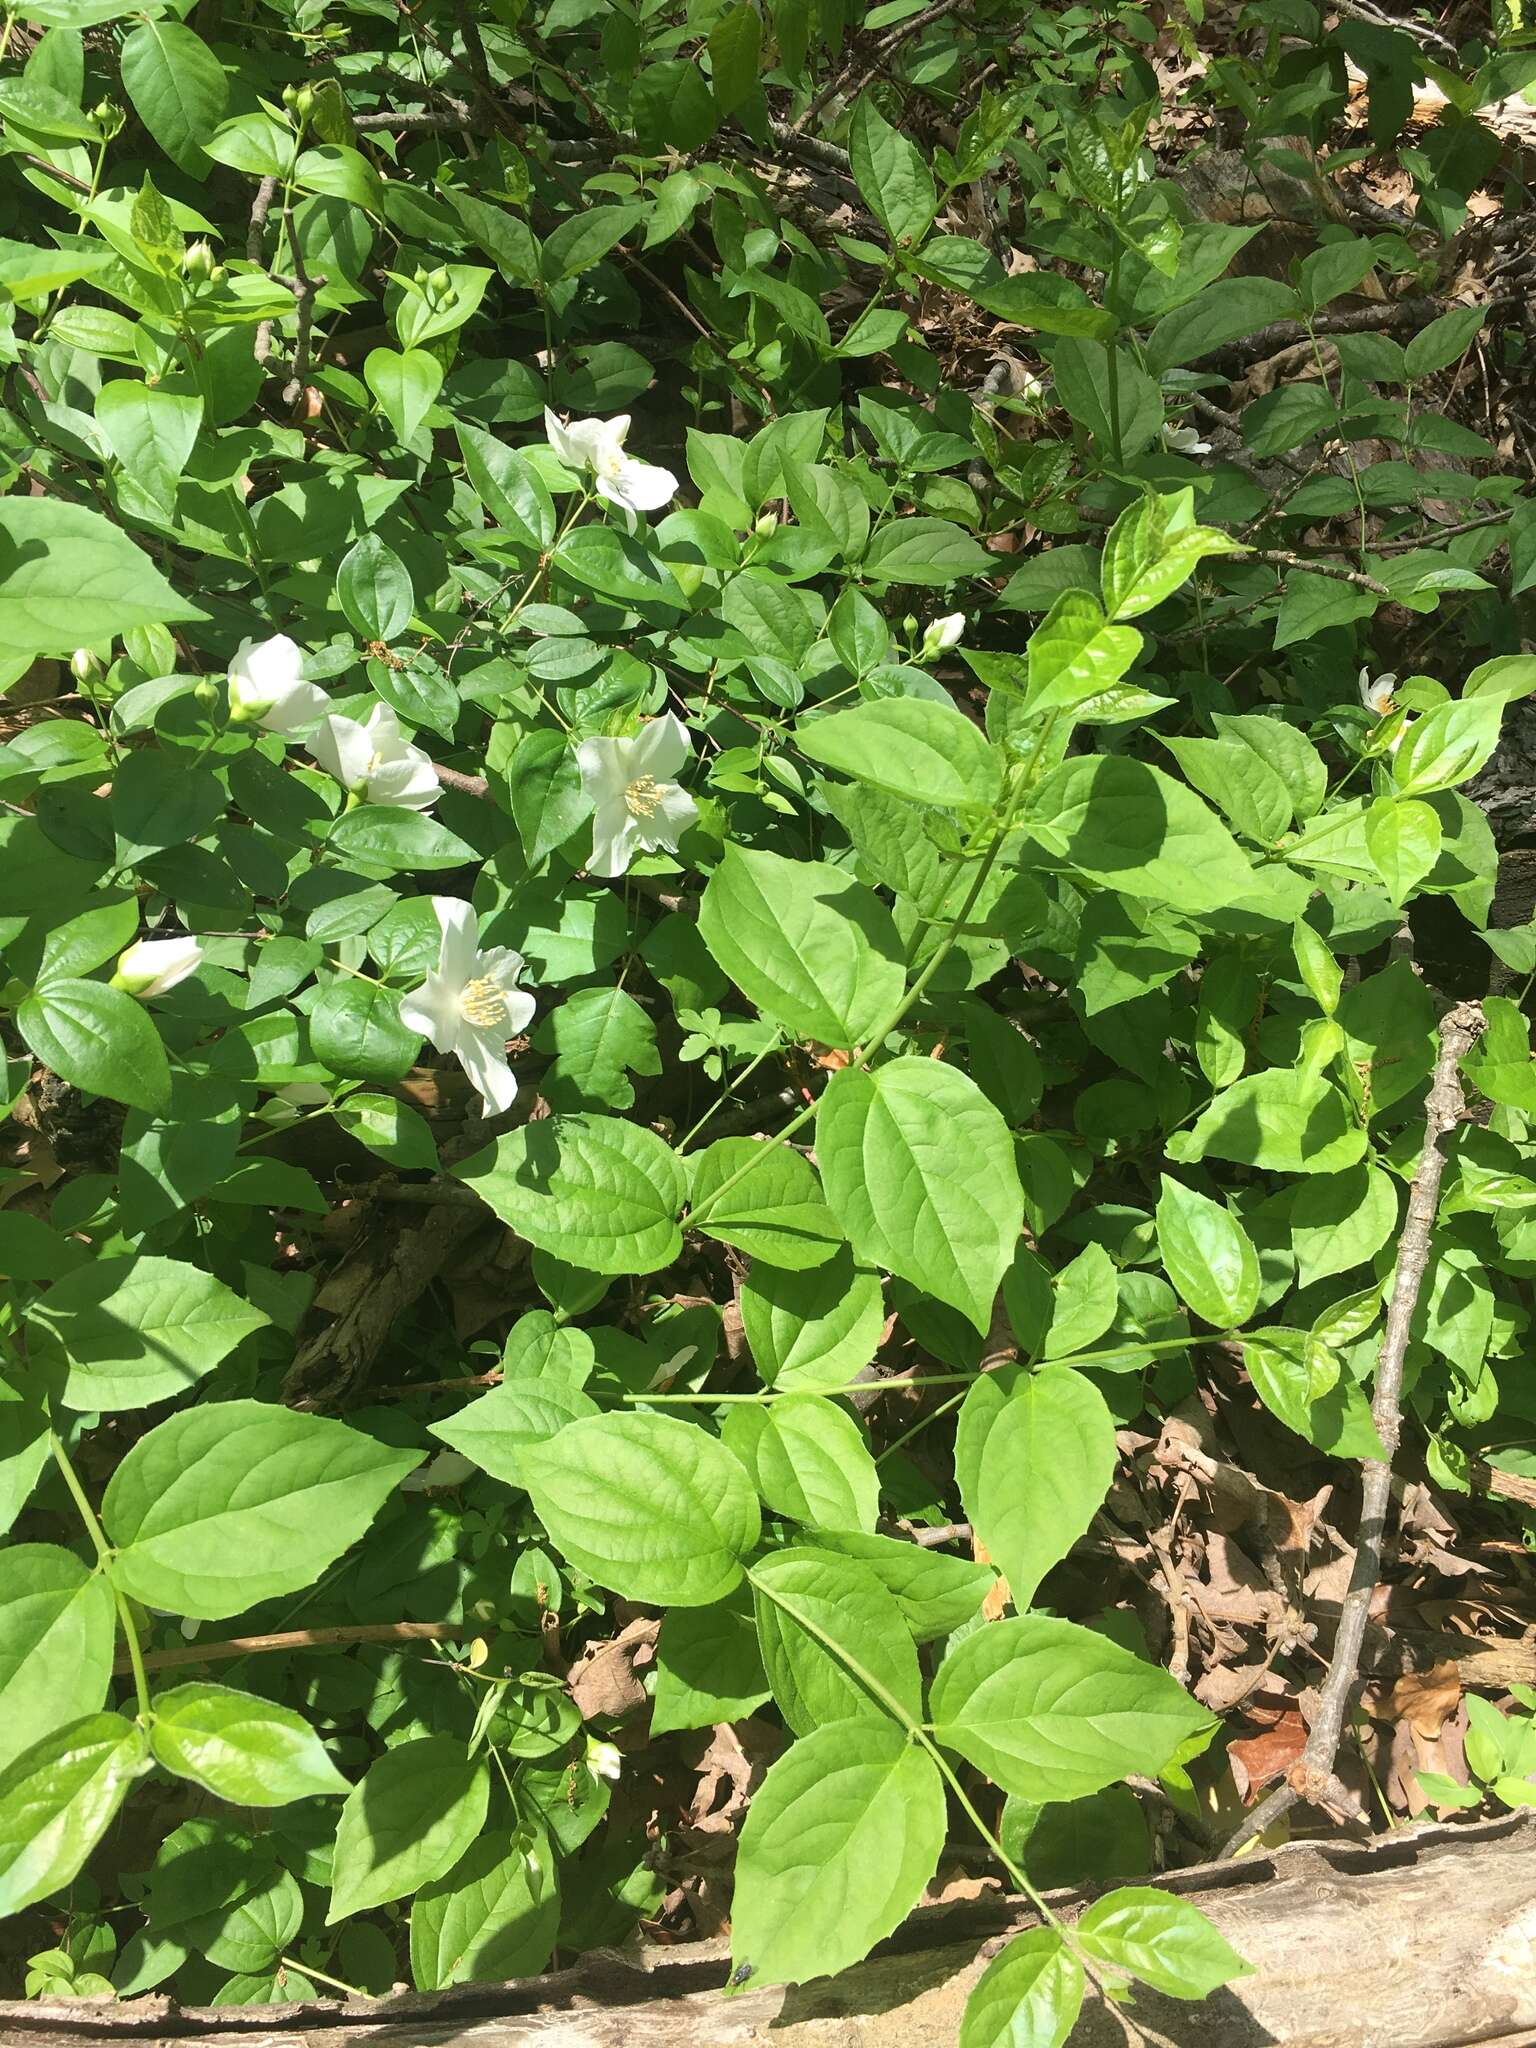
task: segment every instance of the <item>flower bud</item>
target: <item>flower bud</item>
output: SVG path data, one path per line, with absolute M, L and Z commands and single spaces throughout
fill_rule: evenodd
M 68 661 L 71 675 L 81 684 L 98 682 L 105 673 L 101 660 L 91 649 L 82 647 L 75 650 Z
M 117 104 L 108 98 L 104 98 L 91 109 L 88 117 L 99 129 L 104 140 L 110 140 L 123 128 L 125 117 L 123 111 Z
M 587 1767 L 593 1776 L 613 1782 L 618 1781 L 622 1766 L 622 1753 L 614 1743 L 587 1737 L 585 1760 Z
M 919 659 L 931 660 L 959 644 L 963 637 L 966 622 L 964 614 L 956 612 L 931 622 L 925 632 L 919 651 Z
M 119 957 L 111 985 L 141 999 L 165 993 L 195 972 L 203 959 L 203 950 L 196 938 L 184 937 L 155 940 L 136 940 Z
M 210 243 L 205 239 L 199 239 L 189 244 L 185 250 L 182 259 L 182 269 L 187 276 L 197 279 L 208 279 L 214 270 L 214 256 Z
M 219 702 L 221 694 L 217 684 L 209 678 L 203 677 L 195 684 L 192 693 L 195 702 L 204 708 L 210 708 Z
M 755 521 L 753 531 L 757 537 L 765 540 L 770 538 L 778 531 L 779 520 L 777 515 L 771 512 L 765 512 Z

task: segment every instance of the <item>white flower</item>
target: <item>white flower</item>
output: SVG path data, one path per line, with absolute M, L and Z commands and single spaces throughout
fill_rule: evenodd
M 1358 686 L 1362 704 L 1378 718 L 1386 717 L 1394 708 L 1392 692 L 1398 678 L 1395 672 L 1389 672 L 1372 679 L 1367 667 L 1361 667 L 1358 677 Z
M 441 789 L 429 756 L 403 738 L 393 708 L 377 703 L 362 722 L 337 714 L 327 715 L 307 745 L 310 754 L 350 792 L 364 796 L 369 803 L 427 809 L 437 800 Z
M 441 936 L 438 964 L 422 986 L 401 1000 L 401 1017 L 409 1029 L 423 1033 L 438 1050 L 454 1054 L 481 1095 L 488 1116 L 509 1108 L 518 1090 L 506 1057 L 507 1038 L 523 1033 L 535 1011 L 534 998 L 516 985 L 525 965 L 521 955 L 508 947 L 479 951 L 477 917 L 469 904 L 457 898 L 432 898 Z
M 141 999 L 165 993 L 195 973 L 203 958 L 203 948 L 194 937 L 184 936 L 179 938 L 136 940 L 119 957 L 112 984 Z
M 927 627 L 919 652 L 919 659 L 931 660 L 959 644 L 963 637 L 966 621 L 965 615 L 957 612 L 934 621 Z
M 674 779 L 692 753 L 688 733 L 676 716 L 669 714 L 648 724 L 633 738 L 592 738 L 578 744 L 577 758 L 586 794 L 596 805 L 590 873 L 608 879 L 625 873 L 638 851 L 675 850 L 680 836 L 698 817 L 697 805 Z
M 614 1743 L 587 1737 L 585 1761 L 588 1769 L 594 1777 L 614 1782 L 619 1779 L 622 1767 L 622 1753 Z
M 1161 430 L 1162 439 L 1167 452 L 1191 455 L 1211 453 L 1211 444 L 1199 437 L 1198 430 L 1194 427 L 1165 422 Z
M 258 643 L 246 638 L 237 650 L 228 669 L 230 717 L 232 723 L 258 722 L 268 729 L 286 735 L 298 731 L 326 713 L 331 702 L 324 691 L 303 679 L 303 652 L 291 638 L 281 634 Z
M 1043 380 L 1032 373 L 1024 372 L 1020 380 L 1017 392 L 1018 397 L 1031 406 L 1040 404 L 1044 400 L 1046 393 L 1046 386 Z
M 679 486 L 672 472 L 624 454 L 623 445 L 629 429 L 631 416 L 621 415 L 606 421 L 591 419 L 563 425 L 548 407 L 544 414 L 547 444 L 567 469 L 592 472 L 596 494 L 634 512 L 656 511 L 671 501 Z

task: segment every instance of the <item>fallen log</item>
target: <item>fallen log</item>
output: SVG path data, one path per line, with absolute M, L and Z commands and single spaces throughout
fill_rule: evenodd
M 1526 1812 L 1486 1822 L 1405 1830 L 1364 1842 L 1306 1842 L 1166 1875 L 1158 1886 L 1198 1903 L 1256 1970 L 1197 2005 L 1142 1992 L 1133 2007 L 1135 2030 L 1115 2011 L 1089 2001 L 1071 2048 L 1118 2048 L 1138 2039 L 1185 2048 L 1466 2048 L 1536 2042 L 1536 1815 Z M 1002 1897 L 922 1910 L 856 1969 L 803 1987 L 726 1990 L 731 1964 L 723 1942 L 623 1954 L 599 1952 L 540 1978 L 369 2001 L 191 2010 L 156 1997 L 111 2006 L 57 2000 L 0 2006 L 0 2040 L 9 2048 L 162 2048 L 195 2041 L 202 2048 L 733 2048 L 954 2048 L 968 1989 L 1010 1935 L 1037 1922 L 1019 1900 Z M 1050 1902 L 1067 1919 L 1088 1903 L 1088 1895 L 1061 1891 Z

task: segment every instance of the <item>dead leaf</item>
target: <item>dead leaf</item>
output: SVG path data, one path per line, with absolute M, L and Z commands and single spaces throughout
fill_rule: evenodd
M 569 1694 L 585 1721 L 600 1717 L 621 1718 L 644 1706 L 647 1696 L 639 1674 L 653 1659 L 660 1623 L 655 1617 L 641 1617 L 629 1623 L 615 1639 L 588 1646 L 581 1660 L 572 1667 L 568 1679 Z

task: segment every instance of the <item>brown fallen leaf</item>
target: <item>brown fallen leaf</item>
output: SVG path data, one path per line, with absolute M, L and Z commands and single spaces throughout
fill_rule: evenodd
M 660 1623 L 655 1617 L 640 1617 L 630 1622 L 615 1639 L 588 1646 L 583 1658 L 572 1667 L 567 1680 L 571 1698 L 586 1721 L 599 1717 L 622 1718 L 645 1704 L 647 1696 L 639 1674 L 653 1659 Z

